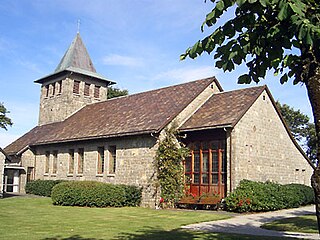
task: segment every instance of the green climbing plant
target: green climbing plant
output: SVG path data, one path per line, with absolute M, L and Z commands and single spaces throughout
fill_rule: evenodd
M 179 133 L 174 123 L 173 126 L 165 129 L 164 133 L 164 137 L 159 140 L 159 145 L 156 156 L 157 179 L 161 190 L 161 198 L 160 202 L 164 208 L 173 208 L 178 200 L 182 197 L 184 188 L 184 177 L 183 162 L 184 158 L 188 156 L 189 151 L 182 142 L 179 141 Z

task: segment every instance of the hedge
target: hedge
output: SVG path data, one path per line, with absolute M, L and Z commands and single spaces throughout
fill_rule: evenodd
M 27 194 L 31 194 L 49 197 L 51 196 L 51 191 L 54 186 L 62 182 L 65 182 L 65 180 L 36 180 L 26 183 L 25 190 Z
M 61 183 L 55 186 L 52 190 L 51 198 L 54 205 L 73 206 L 100 207 L 114 207 L 135 206 L 139 206 L 141 201 L 142 195 L 142 189 L 134 186 L 118 185 L 111 184 L 98 182 L 94 181 L 72 181 Z
M 282 209 L 299 207 L 300 206 L 309 204 L 314 203 L 314 192 L 312 188 L 308 186 L 300 184 L 292 184 L 282 185 L 277 183 L 269 182 L 257 182 L 246 180 L 242 180 L 237 188 L 225 198 L 225 206 L 227 211 L 240 212 L 251 212 L 272 211 Z

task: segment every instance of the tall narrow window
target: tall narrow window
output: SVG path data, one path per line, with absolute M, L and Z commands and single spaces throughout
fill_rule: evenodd
M 97 166 L 97 174 L 103 174 L 104 172 L 104 147 L 98 147 L 98 157 L 97 161 L 98 159 Z
M 46 85 L 45 88 L 45 96 L 48 97 L 49 97 L 49 85 Z
M 45 174 L 48 174 L 49 172 L 50 158 L 50 152 L 48 151 L 46 151 L 45 156 Z
M 78 174 L 83 174 L 84 158 L 84 150 L 83 148 L 79 148 L 78 151 Z
M 58 151 L 53 151 L 53 163 L 52 170 L 52 174 L 56 174 L 57 172 L 58 158 Z
M 57 84 L 54 83 L 50 86 L 52 86 L 52 96 L 56 95 L 55 94 L 55 85 Z
M 109 174 L 115 174 L 116 168 L 116 146 L 109 146 Z
M 33 181 L 31 180 L 34 180 L 34 167 L 27 167 L 27 180 L 26 178 L 27 182 Z
M 61 94 L 62 92 L 62 80 L 58 82 L 58 93 Z
M 86 83 L 85 82 L 84 94 L 85 96 L 89 96 L 90 94 L 90 84 Z
M 73 93 L 78 94 L 80 93 L 80 81 L 76 81 L 75 79 L 73 87 Z
M 73 174 L 74 172 L 74 149 L 69 149 L 69 159 L 68 174 Z
M 94 92 L 94 96 L 95 98 L 99 98 L 100 96 L 100 86 L 96 86 L 95 84 Z

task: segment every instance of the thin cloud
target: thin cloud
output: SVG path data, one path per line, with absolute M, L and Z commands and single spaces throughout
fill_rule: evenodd
M 124 56 L 116 54 L 112 54 L 105 56 L 102 60 L 103 64 L 108 65 L 117 66 L 136 67 L 140 67 L 144 66 L 144 63 L 142 59 L 140 58 L 132 57 L 128 56 Z

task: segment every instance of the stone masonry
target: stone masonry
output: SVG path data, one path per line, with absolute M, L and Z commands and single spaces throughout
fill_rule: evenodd
M 273 104 L 268 94 L 265 90 L 249 109 L 234 128 L 231 134 L 232 147 L 231 156 L 231 170 L 232 188 L 234 189 L 242 179 L 248 179 L 256 181 L 274 181 L 282 184 L 295 183 L 310 185 L 310 177 L 312 173 L 312 168 L 303 155 L 298 149 L 290 137 Z
M 69 143 L 46 146 L 38 146 L 36 149 L 35 163 L 36 161 L 35 176 L 36 179 L 48 179 L 55 180 L 59 179 L 68 180 L 88 180 L 99 181 L 109 183 L 133 185 L 138 186 L 143 188 L 143 206 L 150 207 L 155 207 L 155 198 L 154 194 L 156 193 L 154 182 L 154 158 L 156 150 L 156 139 L 149 135 L 142 135 L 140 136 L 120 138 L 116 139 L 91 141 L 80 143 Z M 108 149 L 111 145 L 116 147 L 116 170 L 114 174 L 109 174 L 109 154 Z M 98 158 L 98 147 L 104 147 L 105 153 L 104 174 L 98 174 L 97 170 Z M 77 174 L 78 158 L 77 149 L 84 148 L 84 169 L 82 174 Z M 74 158 L 75 160 L 73 173 L 69 174 L 69 152 L 70 148 L 75 150 Z M 56 175 L 52 173 L 53 169 L 53 152 L 58 150 L 58 163 Z M 50 151 L 49 173 L 45 173 L 46 158 L 45 153 Z M 33 162 L 28 162 L 33 166 Z
M 90 78 L 75 74 L 71 74 L 71 75 L 65 78 L 56 78 L 53 80 L 47 82 L 41 86 L 40 108 L 39 115 L 39 125 L 62 121 L 83 107 L 88 104 L 97 102 L 107 100 L 107 88 L 105 83 Z M 74 80 L 80 82 L 79 94 L 73 93 Z M 84 94 L 85 83 L 90 84 L 89 95 Z M 94 96 L 94 89 L 96 86 L 99 87 L 99 96 L 98 98 Z M 47 94 L 47 88 L 49 88 L 48 93 L 48 97 Z M 63 85 L 61 87 L 60 83 Z

